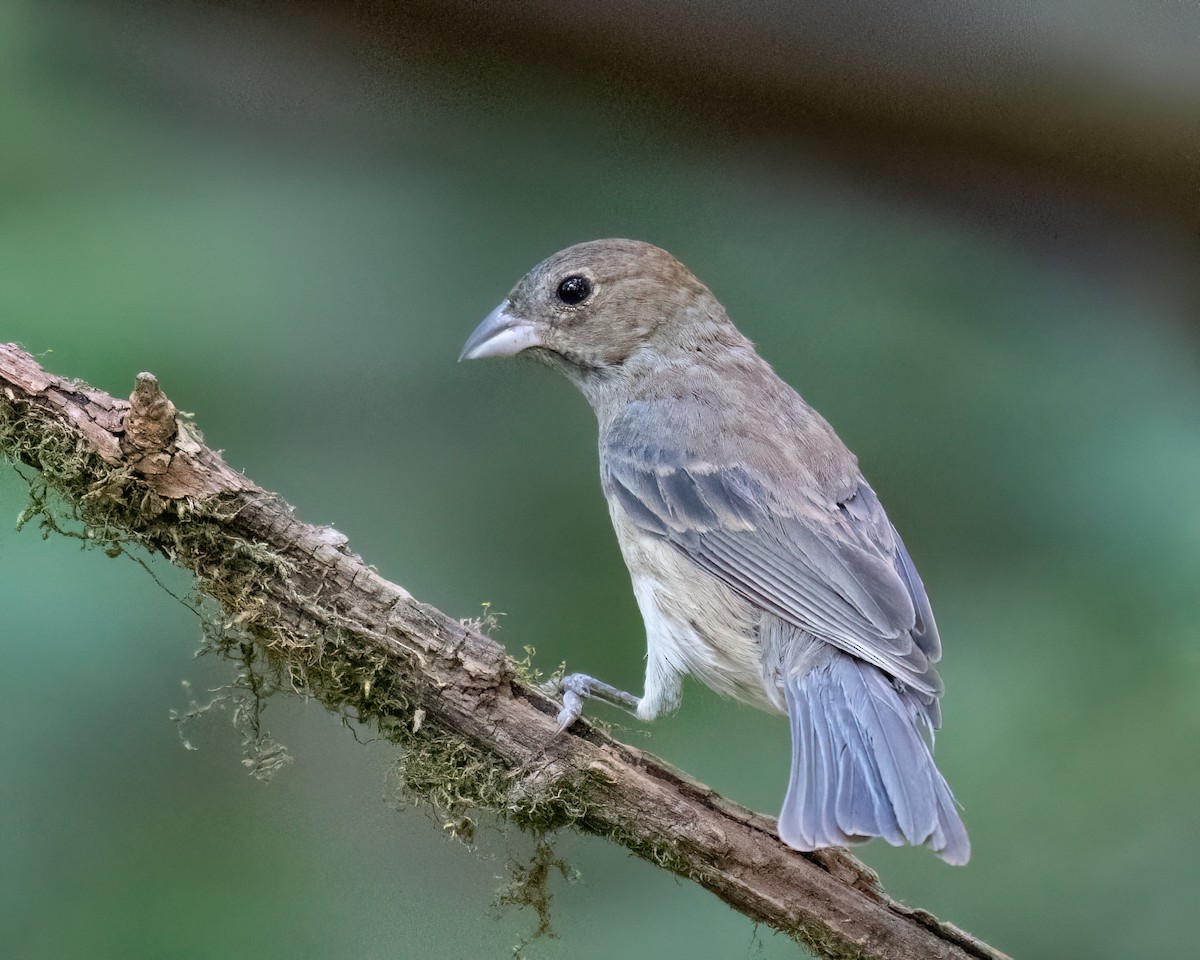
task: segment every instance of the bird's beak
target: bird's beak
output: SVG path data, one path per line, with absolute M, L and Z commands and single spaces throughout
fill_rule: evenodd
M 542 345 L 539 333 L 532 323 L 514 317 L 508 313 L 510 303 L 506 298 L 480 324 L 471 335 L 460 353 L 459 360 L 514 355 L 527 348 Z

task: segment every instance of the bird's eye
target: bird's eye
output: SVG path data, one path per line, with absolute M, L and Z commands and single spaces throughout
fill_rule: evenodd
M 558 286 L 557 295 L 562 302 L 569 305 L 575 305 L 580 303 L 592 293 L 592 284 L 587 278 L 577 275 L 566 277 Z

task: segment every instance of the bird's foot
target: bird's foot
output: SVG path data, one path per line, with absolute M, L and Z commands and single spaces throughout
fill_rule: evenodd
M 546 684 L 545 688 L 548 692 L 561 694 L 563 706 L 557 717 L 558 724 L 557 733 L 561 733 L 571 726 L 583 713 L 585 698 L 599 699 L 635 712 L 640 701 L 638 697 L 584 674 L 571 674 Z

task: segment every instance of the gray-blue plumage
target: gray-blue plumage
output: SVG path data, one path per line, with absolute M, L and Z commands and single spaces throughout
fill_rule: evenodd
M 878 835 L 893 844 L 926 842 L 949 863 L 966 863 L 970 846 L 950 792 L 920 732 L 939 726 L 941 681 L 933 664 L 940 657 L 940 642 L 925 591 L 908 554 L 870 487 L 863 481 L 847 503 L 839 505 L 838 522 L 818 529 L 767 504 L 765 489 L 740 466 L 696 472 L 667 465 L 671 457 L 660 447 L 653 466 L 635 463 L 627 451 L 608 448 L 601 457 L 604 488 L 643 533 L 663 540 L 763 612 L 758 637 L 768 684 L 779 684 L 793 733 L 792 770 L 779 824 L 780 838 L 801 850 L 847 844 Z
M 677 467 L 666 467 L 667 449 L 660 449 L 653 467 L 638 462 L 617 442 L 602 449 L 602 483 L 644 533 L 659 536 L 756 605 L 876 665 L 932 697 L 941 692 L 941 682 L 929 658 L 939 656 L 940 644 L 923 586 L 870 487 L 861 482 L 851 498 L 823 525 L 787 514 L 789 508 L 771 502 L 765 486 L 742 465 L 690 467 L 683 465 L 687 455 L 679 451 Z
M 793 763 L 786 797 L 779 820 L 780 837 L 792 846 L 807 849 L 858 841 L 875 835 L 893 844 L 926 842 L 949 863 L 966 863 L 970 849 L 967 835 L 954 808 L 953 798 L 912 720 L 921 709 L 909 692 L 897 690 L 884 674 L 855 658 L 832 653 L 825 662 L 801 676 L 791 676 L 783 682 L 793 736 Z
M 647 720 L 678 704 L 683 676 L 691 674 L 718 691 L 789 715 L 793 742 L 791 771 L 778 829 L 782 840 L 804 851 L 878 836 L 891 843 L 926 844 L 950 863 L 966 863 L 970 844 L 948 787 L 934 764 L 927 739 L 940 724 L 940 640 L 926 593 L 908 552 L 850 453 L 825 421 L 761 359 L 706 288 L 669 254 L 647 244 L 613 239 L 570 247 L 533 269 L 470 338 L 462 354 L 467 358 L 528 352 L 564 372 L 582 391 L 598 415 L 602 487 L 647 630 L 647 672 L 642 698 L 604 688 Z M 574 704 L 598 687 L 580 674 L 571 690 Z M 580 709 L 565 706 L 559 722 L 571 723 Z

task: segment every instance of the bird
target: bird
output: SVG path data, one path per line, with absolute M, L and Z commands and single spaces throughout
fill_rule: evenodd
M 782 842 L 804 852 L 881 838 L 892 845 L 925 845 L 949 864 L 966 864 L 971 846 L 953 795 L 932 757 L 932 739 L 941 722 L 940 638 L 921 577 L 858 463 L 825 419 L 780 378 L 733 323 L 712 292 L 671 254 L 642 240 L 604 239 L 569 246 L 535 266 L 469 336 L 459 360 L 526 354 L 560 371 L 580 389 L 598 417 L 601 485 L 647 635 L 646 676 L 640 698 L 581 673 L 561 679 L 560 731 L 579 718 L 585 697 L 611 700 L 648 721 L 680 705 L 683 678 L 690 675 L 719 693 L 788 717 L 791 735 L 790 775 L 777 827 Z

